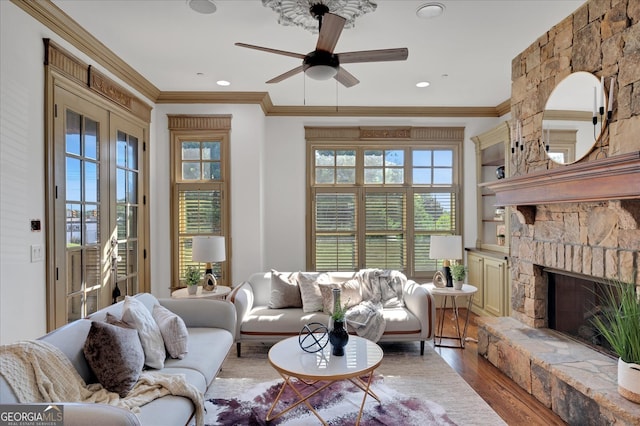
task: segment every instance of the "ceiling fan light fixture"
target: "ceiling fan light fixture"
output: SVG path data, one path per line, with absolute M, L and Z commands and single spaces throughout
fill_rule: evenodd
M 189 7 L 196 12 L 202 14 L 212 14 L 216 12 L 217 8 L 216 3 L 212 0 L 186 0 Z
M 328 65 L 315 65 L 309 67 L 305 70 L 305 74 L 309 77 L 315 80 L 328 80 L 334 77 L 337 73 L 338 69 L 335 67 Z
M 435 2 L 430 2 L 422 5 L 416 10 L 416 14 L 419 18 L 428 19 L 436 18 L 444 13 L 445 6 L 441 3 Z

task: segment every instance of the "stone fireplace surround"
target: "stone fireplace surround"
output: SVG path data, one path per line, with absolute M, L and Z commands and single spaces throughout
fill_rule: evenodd
M 546 309 L 547 286 L 543 268 L 548 267 L 607 279 L 616 278 L 640 284 L 640 2 L 633 0 L 587 0 L 585 4 L 540 37 L 512 61 L 511 125 L 521 120 L 524 140 L 522 157 L 511 158 L 511 175 L 500 183 L 504 188 L 496 188 L 498 202 L 511 207 L 511 242 L 509 262 L 512 296 L 510 317 L 480 318 L 478 352 L 571 425 L 611 424 L 640 425 L 640 406 L 621 397 L 617 392 L 615 360 L 547 328 Z M 547 159 L 540 142 L 544 107 L 549 94 L 563 78 L 575 71 L 587 71 L 599 77 L 615 77 L 613 116 L 597 148 L 577 164 L 560 167 Z M 608 160 L 600 160 L 600 150 L 606 153 Z M 499 201 L 501 195 L 512 199 Z

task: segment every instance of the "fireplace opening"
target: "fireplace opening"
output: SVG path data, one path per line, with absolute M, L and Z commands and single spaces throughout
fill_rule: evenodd
M 602 315 L 604 307 L 602 303 L 604 291 L 610 284 L 604 280 L 593 277 L 553 270 L 545 269 L 548 280 L 548 323 L 550 328 L 567 335 L 607 355 L 618 358 L 606 340 L 601 336 L 592 323 L 594 317 Z

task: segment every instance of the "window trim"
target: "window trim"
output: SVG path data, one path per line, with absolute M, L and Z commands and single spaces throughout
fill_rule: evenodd
M 464 167 L 463 145 L 464 141 L 464 128 L 458 127 L 305 127 L 307 164 L 306 217 L 306 269 L 311 270 L 315 269 L 314 252 L 314 239 L 316 234 L 313 222 L 316 193 L 329 192 L 347 192 L 356 194 L 359 203 L 364 202 L 363 197 L 367 190 L 386 189 L 391 191 L 400 189 L 406 194 L 406 211 L 407 217 L 413 217 L 413 200 L 415 194 L 426 192 L 454 192 L 457 196 L 456 203 L 455 232 L 461 236 L 463 229 L 464 195 L 463 191 Z M 444 148 L 453 150 L 453 184 L 444 186 L 436 184 L 422 185 L 413 185 L 411 150 L 423 148 L 432 149 Z M 364 165 L 359 159 L 360 155 L 364 155 L 364 149 L 405 149 L 404 163 L 405 183 L 384 185 L 364 184 Z M 315 184 L 315 150 L 322 149 L 344 150 L 348 148 L 356 150 L 356 184 Z M 407 258 L 405 262 L 409 278 L 431 278 L 428 274 L 414 272 L 414 263 L 412 243 L 414 236 L 410 230 L 405 230 Z M 358 214 L 356 237 L 359 243 L 358 248 L 359 264 L 362 265 L 364 261 L 362 246 L 366 232 L 364 225 L 364 217 Z
M 230 163 L 230 137 L 231 115 L 168 115 L 168 127 L 170 131 L 171 182 L 170 201 L 171 247 L 171 282 L 170 287 L 172 291 L 181 287 L 179 273 L 179 202 L 178 197 L 181 189 L 208 189 L 221 191 L 222 219 L 220 235 L 225 237 L 226 251 L 226 260 L 222 265 L 224 281 L 218 283 L 222 285 L 231 286 L 232 281 L 231 252 L 231 234 Z M 210 181 L 182 181 L 180 177 L 182 173 L 181 166 L 181 142 L 186 141 L 214 141 L 220 141 L 221 145 L 220 159 L 221 165 L 221 171 L 220 180 Z

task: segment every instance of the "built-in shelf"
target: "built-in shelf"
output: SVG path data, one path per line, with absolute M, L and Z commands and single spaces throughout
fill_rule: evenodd
M 640 151 L 597 160 L 573 164 L 553 169 L 534 172 L 521 176 L 512 177 L 496 181 L 478 184 L 496 193 L 496 205 L 511 205 L 509 206 L 548 204 L 567 202 L 589 202 L 606 200 L 629 199 L 640 199 Z

